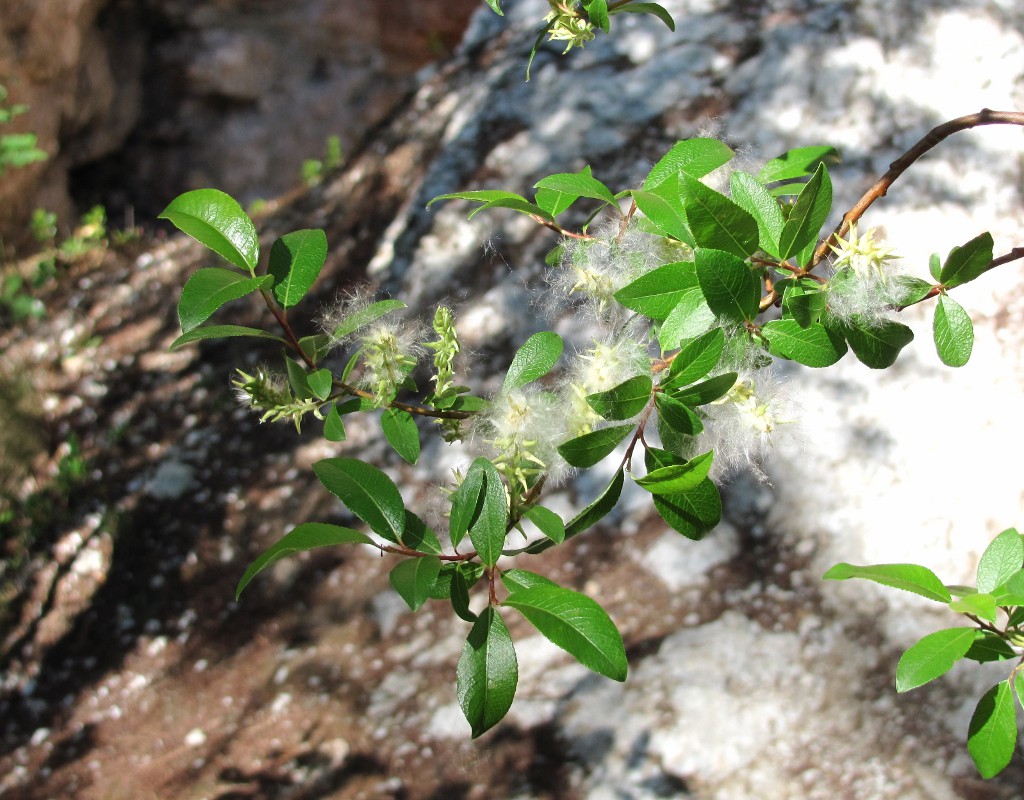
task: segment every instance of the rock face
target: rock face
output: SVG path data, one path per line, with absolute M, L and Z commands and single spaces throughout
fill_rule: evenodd
M 399 464 L 372 424 L 352 423 L 344 446 L 263 427 L 219 404 L 229 368 L 251 351 L 233 342 L 164 355 L 176 332 L 168 298 L 205 256 L 176 240 L 127 265 L 95 274 L 62 320 L 103 338 L 82 374 L 60 360 L 52 414 L 69 430 L 89 430 L 104 475 L 96 500 L 120 525 L 111 549 L 95 507 L 75 534 L 110 564 L 93 603 L 52 648 L 26 625 L 4 686 L 6 788 L 19 797 L 302 797 L 619 799 L 693 798 L 1017 798 L 1024 778 L 1020 759 L 997 780 L 981 783 L 968 762 L 963 741 L 974 700 L 1006 672 L 956 671 L 936 684 L 897 698 L 891 684 L 898 653 L 924 633 L 957 622 L 904 594 L 818 580 L 831 563 L 923 561 L 950 583 L 968 581 L 980 548 L 1000 529 L 1019 522 L 1022 493 L 1008 456 L 1024 447 L 1015 415 L 1021 406 L 1021 311 L 1013 301 L 1024 284 L 1013 267 L 961 293 L 980 331 L 972 364 L 954 373 L 932 355 L 926 318 L 907 315 L 919 339 L 892 370 L 877 375 L 851 360 L 825 373 L 787 370 L 787 388 L 800 401 L 801 435 L 779 438 L 766 485 L 741 474 L 725 491 L 726 520 L 701 543 L 681 539 L 650 513 L 647 496 L 631 495 L 597 530 L 524 565 L 597 598 L 620 626 L 630 655 L 631 677 L 620 686 L 591 675 L 516 619 L 509 619 L 520 662 L 520 694 L 506 723 L 471 743 L 451 683 L 466 629 L 438 604 L 410 616 L 388 587 L 384 559 L 353 551 L 282 561 L 233 605 L 229 589 L 246 562 L 298 520 L 347 521 L 308 476 L 311 461 L 350 452 L 382 464 L 412 497 L 437 477 Z M 370 279 L 423 311 L 442 298 L 460 305 L 464 337 L 478 353 L 476 381 L 508 363 L 509 349 L 535 329 L 554 326 L 575 346 L 586 344 L 587 328 L 564 310 L 543 321 L 532 304 L 553 237 L 524 218 L 497 214 L 467 222 L 463 205 L 425 206 L 438 193 L 490 187 L 527 192 L 540 176 L 590 165 L 615 190 L 633 186 L 674 140 L 713 130 L 740 148 L 740 166 L 754 165 L 792 146 L 828 142 L 844 149 L 845 163 L 835 170 L 836 218 L 898 154 L 940 121 L 980 109 L 1020 107 L 1024 65 L 1021 11 L 991 5 L 668 2 L 679 30 L 625 14 L 616 33 L 564 58 L 544 50 L 524 84 L 524 63 L 544 1 L 507 2 L 507 17 L 478 13 L 454 58 L 422 81 L 410 100 L 328 182 L 282 206 L 262 224 L 268 237 L 299 227 L 324 227 L 332 248 L 323 284 L 307 315 L 355 281 Z M 898 184 L 864 222 L 881 225 L 914 271 L 924 275 L 928 257 L 991 229 L 1000 253 L 1019 243 L 1018 130 L 982 130 L 948 141 Z M 568 515 L 601 488 L 600 476 L 549 493 L 548 505 Z M 432 444 L 420 461 L 444 469 L 465 456 Z M 207 81 L 245 93 L 247 77 L 223 69 Z M 28 360 L 41 350 L 13 335 L 0 343 Z M 946 464 L 977 465 L 953 485 Z M 253 325 L 255 312 L 240 309 L 229 321 Z M 218 51 L 229 65 L 239 43 Z

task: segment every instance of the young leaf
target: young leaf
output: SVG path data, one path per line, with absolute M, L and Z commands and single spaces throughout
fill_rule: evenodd
M 399 300 L 390 299 L 376 302 L 345 317 L 333 330 L 331 336 L 336 340 L 350 335 L 365 326 L 398 309 L 407 307 L 405 303 Z
M 942 262 L 938 253 L 932 253 L 929 260 L 929 272 L 935 281 L 939 282 L 942 268 Z
M 820 163 L 813 176 L 802 189 L 781 233 L 779 242 L 780 258 L 784 260 L 798 254 L 798 262 L 802 264 L 806 261 L 805 252 L 808 248 L 813 248 L 817 241 L 819 233 L 830 212 L 832 203 L 832 184 L 824 165 Z
M 620 425 L 599 429 L 570 440 L 558 446 L 557 450 L 568 463 L 575 467 L 587 468 L 595 465 L 612 452 L 616 447 L 635 427 L 634 425 Z
M 796 319 L 771 320 L 762 327 L 762 334 L 769 344 L 772 354 L 786 358 L 812 368 L 822 368 L 837 363 L 847 352 L 847 346 L 842 337 L 817 322 L 803 328 Z
M 742 259 L 730 253 L 715 249 L 697 248 L 694 254 L 697 276 L 700 288 L 711 311 L 738 323 L 754 320 L 758 313 L 761 294 L 761 285 L 759 277 Z
M 713 377 L 689 387 L 671 393 L 672 398 L 686 405 L 694 406 L 706 404 L 723 397 L 735 384 L 738 375 L 734 371 Z
M 936 631 L 927 635 L 904 652 L 899 661 L 896 672 L 896 692 L 902 693 L 923 685 L 939 677 L 949 671 L 956 662 L 965 656 L 975 640 L 975 629 L 962 627 Z
M 381 417 L 381 427 L 387 441 L 404 460 L 411 464 L 416 464 L 420 453 L 420 441 L 418 428 L 411 414 L 402 410 L 390 408 L 385 410 Z
M 748 257 L 758 248 L 759 230 L 755 219 L 735 202 L 696 179 L 682 173 L 679 177 L 679 184 L 687 222 L 696 246 L 729 252 L 742 259 Z
M 971 593 L 949 603 L 950 609 L 956 612 L 976 616 L 994 623 L 997 617 L 997 608 L 995 596 L 988 593 Z
M 789 317 L 798 322 L 803 329 L 819 321 L 822 314 L 826 307 L 828 296 L 827 292 L 818 284 L 808 279 L 801 279 L 794 281 L 788 281 L 784 291 L 782 305 L 784 317 Z
M 695 269 L 691 262 L 674 262 L 659 267 L 628 284 L 614 294 L 615 300 L 625 307 L 638 312 L 654 320 L 662 320 L 666 319 L 686 292 L 696 289 L 698 285 Z
M 655 404 L 661 420 L 675 432 L 689 436 L 699 435 L 703 430 L 703 423 L 691 408 L 668 395 L 663 392 L 657 392 L 655 396 Z
M 977 584 L 978 592 L 985 593 L 991 592 L 1007 581 L 1024 567 L 1024 540 L 1015 529 L 1011 528 L 1002 532 L 992 540 L 980 558 L 977 570 Z
M 428 599 L 441 567 L 441 561 L 435 556 L 425 556 L 405 559 L 397 564 L 389 573 L 390 584 L 414 612 Z
M 770 161 L 762 168 L 757 177 L 762 184 L 772 183 L 797 179 L 811 175 L 821 164 L 834 164 L 839 162 L 839 152 L 830 146 L 811 146 L 793 149 Z
M 471 211 L 466 217 L 470 220 L 479 213 L 485 211 L 497 208 L 507 208 L 532 217 L 537 217 L 550 222 L 554 222 L 554 217 L 547 211 L 539 206 L 520 198 L 500 198 L 485 203 Z
M 290 308 L 296 305 L 306 294 L 316 280 L 325 262 L 327 254 L 327 239 L 323 230 L 305 229 L 286 234 L 275 241 L 271 248 L 269 259 L 269 272 L 274 278 L 273 292 L 282 308 Z
M 969 316 L 959 304 L 947 295 L 941 293 L 934 310 L 933 335 L 938 354 L 943 363 L 951 367 L 961 367 L 968 362 L 973 348 L 974 338 L 973 324 Z
M 633 191 L 632 195 L 638 208 L 662 235 L 684 243 L 691 247 L 695 246 L 693 238 L 680 206 L 652 191 Z
M 473 739 L 478 737 L 503 719 L 512 703 L 518 682 L 518 666 L 514 647 L 506 626 L 495 608 L 490 605 L 476 620 L 464 645 L 457 667 L 456 689 L 459 705 L 471 727 Z
M 909 344 L 914 338 L 912 330 L 903 324 L 890 320 L 878 322 L 866 320 L 855 314 L 848 323 L 842 325 L 840 329 L 858 360 L 870 368 L 883 369 L 892 366 L 902 348 Z
M 892 280 L 895 291 L 892 298 L 892 304 L 899 307 L 903 307 L 915 304 L 927 297 L 933 288 L 933 284 L 922 279 L 906 275 L 892 276 Z
M 563 543 L 565 536 L 565 526 L 560 516 L 543 506 L 534 505 L 525 512 L 524 517 L 535 525 L 545 537 L 557 544 Z
M 188 332 L 181 335 L 170 345 L 169 350 L 174 351 L 187 344 L 195 341 L 218 338 L 241 337 L 250 337 L 271 339 L 282 343 L 286 341 L 280 337 L 265 331 L 258 329 L 234 325 L 211 325 L 199 328 L 195 328 Z
M 373 544 L 372 540 L 363 533 L 344 527 L 323 523 L 305 523 L 296 527 L 264 552 L 249 565 L 239 582 L 235 594 L 236 601 L 249 583 L 258 573 L 278 560 L 290 554 L 320 547 L 351 543 Z
M 651 398 L 653 384 L 649 375 L 640 375 L 629 379 L 609 390 L 588 395 L 586 399 L 591 408 L 597 413 L 607 420 L 627 420 L 639 414 L 647 405 Z
M 328 441 L 335 442 L 340 442 L 346 439 L 346 433 L 345 428 L 336 404 L 332 403 L 328 411 L 324 424 L 324 436 Z
M 697 456 L 683 464 L 679 464 L 660 467 L 649 472 L 646 476 L 636 479 L 635 483 L 655 495 L 673 495 L 684 494 L 693 490 L 706 479 L 713 460 L 713 450 Z
M 669 12 L 663 7 L 657 3 L 645 2 L 635 2 L 622 6 L 618 6 L 608 12 L 611 15 L 628 12 L 637 13 L 645 13 L 658 17 L 668 27 L 670 31 L 675 31 L 675 23 Z
M 500 7 L 500 0 L 484 0 L 489 7 L 499 16 L 504 16 L 502 9 Z
M 708 138 L 694 138 L 677 142 L 653 167 L 644 182 L 643 189 L 648 192 L 679 173 L 684 173 L 692 178 L 699 179 L 731 160 L 734 154 L 730 148 L 719 140 Z M 633 11 L 638 4 L 633 4 Z
M 987 269 L 993 258 L 993 240 L 991 234 L 986 232 L 973 239 L 962 246 L 953 248 L 947 258 L 940 272 L 938 280 L 947 288 L 951 288 L 961 285 L 977 278 Z
M 304 400 L 310 399 L 315 396 L 312 388 L 309 383 L 307 374 L 305 368 L 295 360 L 285 356 L 285 364 L 290 386 L 293 391 L 298 398 Z
M 1000 661 L 1017 658 L 1018 654 L 1003 638 L 996 634 L 987 631 L 975 630 L 975 638 L 971 646 L 963 657 L 981 663 Z
M 484 480 L 481 492 L 482 503 L 478 514 L 469 526 L 469 536 L 483 563 L 488 566 L 493 566 L 501 555 L 508 527 L 508 502 L 505 487 L 497 470 L 491 462 L 483 458 L 477 458 L 473 465 L 481 471 Z
M 620 468 L 601 494 L 576 515 L 565 527 L 565 539 L 570 538 L 588 529 L 598 522 L 612 510 L 618 501 L 624 482 L 624 470 Z M 527 548 L 525 552 L 536 554 L 542 552 L 555 544 L 551 541 L 541 541 Z
M 716 367 L 721 357 L 725 344 L 724 332 L 720 327 L 714 329 L 684 344 L 673 360 L 666 379 L 659 385 L 665 392 L 688 385 L 705 377 Z
M 662 325 L 658 333 L 659 341 L 663 351 L 675 349 L 682 341 L 699 337 L 714 327 L 716 320 L 715 314 L 708 306 L 701 288 L 697 287 L 684 293 L 677 304 Z
M 663 520 L 673 529 L 692 540 L 700 540 L 720 522 L 722 513 L 721 497 L 717 487 L 710 479 L 705 479 L 693 489 L 683 494 L 653 495 L 653 503 L 656 510 Z
M 238 203 L 227 194 L 215 189 L 199 189 L 182 194 L 175 198 L 158 217 L 168 220 L 180 230 L 253 276 L 258 262 L 259 248 L 257 232 L 251 220 Z
M 503 382 L 502 390 L 507 391 L 518 388 L 542 377 L 551 370 L 562 354 L 563 342 L 558 334 L 551 332 L 539 332 L 529 337 L 516 353 Z
M 246 277 L 233 271 L 219 268 L 200 268 L 192 275 L 184 286 L 178 305 L 178 315 L 183 333 L 187 333 L 198 327 L 225 303 L 238 299 L 256 290 L 270 285 L 272 276 Z
M 769 193 L 754 177 L 742 172 L 733 172 L 730 178 L 732 197 L 735 203 L 745 210 L 755 219 L 758 229 L 758 239 L 761 249 L 774 257 L 779 258 L 779 242 L 785 222 L 778 200 Z
M 454 199 L 459 199 L 484 203 L 502 199 L 516 199 L 527 203 L 526 198 L 515 193 L 501 190 L 470 190 L 472 191 L 457 192 L 439 195 L 431 199 L 427 204 L 427 208 L 439 201 Z
M 1017 735 L 1017 728 L 1012 693 L 1008 681 L 1001 681 L 983 695 L 976 707 L 969 726 L 968 739 L 968 750 L 981 776 L 986 779 L 993 777 L 1008 765 L 1014 753 Z
M 503 605 L 517 609 L 548 639 L 566 651 L 589 669 L 617 681 L 626 680 L 627 660 L 621 637 L 613 622 L 599 605 L 587 596 L 556 585 L 538 585 L 516 591 L 509 595 Z
M 328 458 L 315 463 L 313 469 L 321 483 L 342 501 L 350 511 L 370 526 L 375 533 L 392 542 L 398 543 L 405 524 L 405 512 L 403 500 L 393 481 L 380 470 L 364 462 L 350 458 Z
M 584 5 L 586 9 L 590 22 L 605 33 L 608 33 L 610 29 L 609 14 L 607 0 L 584 0 Z
M 911 592 L 941 603 L 949 603 L 952 598 L 951 594 L 932 571 L 923 566 L 912 564 L 883 564 L 860 567 L 845 563 L 840 563 L 835 565 L 824 574 L 822 580 L 844 580 L 852 578 L 863 578 L 877 583 Z
M 313 371 L 306 375 L 306 382 L 315 397 L 322 400 L 326 400 L 329 396 L 333 387 L 333 376 L 330 370 L 325 368 Z
M 1015 573 L 993 590 L 998 605 L 1003 606 L 1024 606 L 1024 568 Z
M 451 576 L 449 597 L 454 613 L 465 621 L 473 623 L 478 619 L 478 615 L 471 610 L 469 604 L 469 589 L 471 585 L 476 583 L 483 571 L 483 565 L 471 565 L 479 568 L 479 572 L 469 573 L 470 565 L 458 564 Z
M 589 166 L 579 173 L 564 173 L 548 176 L 535 183 L 535 188 L 546 189 L 573 195 L 577 197 L 584 197 L 603 201 L 610 204 L 616 203 L 613 193 L 602 183 L 591 176 Z

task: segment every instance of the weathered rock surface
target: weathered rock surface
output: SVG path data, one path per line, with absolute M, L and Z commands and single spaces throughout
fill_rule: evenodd
M 1021 313 L 1012 300 L 1024 284 L 1013 267 L 957 295 L 978 319 L 975 359 L 956 373 L 940 365 L 931 351 L 927 319 L 908 315 L 919 337 L 894 370 L 874 374 L 851 360 L 825 373 L 790 369 L 786 385 L 802 406 L 800 434 L 779 439 L 766 486 L 741 476 L 725 490 L 726 521 L 700 544 L 672 535 L 634 494 L 599 529 L 527 566 L 595 596 L 621 626 L 632 674 L 623 686 L 592 676 L 515 619 L 509 625 L 520 647 L 521 691 L 506 723 L 474 743 L 457 708 L 451 677 L 466 630 L 438 605 L 409 615 L 387 586 L 385 560 L 352 550 L 280 562 L 236 606 L 227 599 L 244 562 L 299 520 L 341 518 L 310 478 L 310 462 L 340 451 L 379 461 L 417 498 L 431 477 L 396 463 L 370 425 L 353 424 L 342 448 L 279 428 L 262 429 L 226 404 L 225 373 L 251 350 L 234 342 L 164 355 L 176 329 L 168 296 L 203 258 L 195 246 L 175 241 L 115 269 L 83 277 L 72 302 L 36 335 L 76 328 L 103 338 L 80 374 L 63 347 L 48 351 L 28 337 L 5 339 L 11 358 L 41 358 L 50 371 L 51 416 L 68 430 L 90 431 L 97 494 L 76 519 L 79 548 L 107 569 L 90 605 L 53 645 L 28 625 L 11 660 L 0 715 L 6 724 L 5 789 L 16 797 L 628 798 L 1017 798 L 1024 778 L 1020 759 L 997 780 L 982 783 L 971 770 L 963 742 L 974 699 L 998 677 L 960 669 L 934 685 L 897 698 L 891 684 L 898 653 L 926 631 L 956 622 L 908 595 L 818 580 L 832 562 L 923 561 L 952 583 L 967 581 L 983 544 L 1002 528 L 1019 522 L 1022 492 L 1011 456 L 1021 451 Z M 478 378 L 508 360 L 509 347 L 540 326 L 525 283 L 539 279 L 551 236 L 518 216 L 466 219 L 459 204 L 424 209 L 436 194 L 470 188 L 526 190 L 542 175 L 591 165 L 615 189 L 632 185 L 674 140 L 714 128 L 754 163 L 792 146 L 825 141 L 843 146 L 847 160 L 835 173 L 838 215 L 891 160 L 936 123 L 983 107 L 1019 108 L 1024 70 L 1022 12 L 1011 4 L 668 3 L 680 26 L 672 35 L 655 21 L 624 19 L 617 34 L 564 58 L 543 51 L 527 85 L 522 70 L 543 1 L 507 4 L 506 19 L 478 13 L 455 58 L 424 80 L 408 105 L 331 181 L 279 209 L 264 223 L 269 236 L 296 227 L 325 227 L 332 249 L 319 301 L 367 276 L 424 310 L 441 298 L 462 303 L 466 337 L 479 352 Z M 935 151 L 869 215 L 922 274 L 931 250 L 945 251 L 988 228 L 1002 253 L 1020 242 L 1019 130 L 966 133 Z M 587 501 L 600 484 L 592 479 L 550 494 L 551 507 L 566 511 Z M 421 463 L 450 466 L 460 454 L 431 446 Z M 116 516 L 112 549 L 97 510 Z M 583 326 L 554 321 L 570 340 L 585 336 Z M 973 466 L 953 486 L 950 464 Z

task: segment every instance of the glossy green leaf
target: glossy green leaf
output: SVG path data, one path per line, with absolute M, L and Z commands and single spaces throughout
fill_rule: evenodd
M 739 323 L 753 320 L 758 314 L 761 295 L 761 283 L 757 274 L 748 264 L 734 254 L 715 249 L 697 248 L 694 253 L 697 276 L 700 288 L 710 309 L 716 314 Z
M 737 204 L 724 195 L 715 191 L 700 181 L 683 173 L 678 178 L 685 211 L 685 217 L 696 247 L 707 248 L 728 252 L 742 259 L 748 257 L 757 250 L 759 241 L 759 229 L 754 217 Z
M 174 351 L 187 344 L 195 341 L 220 338 L 241 337 L 249 337 L 269 339 L 284 343 L 284 339 L 268 332 L 258 329 L 234 325 L 211 325 L 192 329 L 187 333 L 182 334 L 170 345 L 169 350 Z
M 994 623 L 997 617 L 997 606 L 995 597 L 988 593 L 970 593 L 949 603 L 950 609 L 959 613 L 969 614 Z
M 766 163 L 757 176 L 758 180 L 763 184 L 772 183 L 802 178 L 812 175 L 821 164 L 834 164 L 840 162 L 838 150 L 830 146 L 811 146 L 792 149 Z
M 816 245 L 821 229 L 828 217 L 832 203 L 832 184 L 824 165 L 820 164 L 812 177 L 802 189 L 781 233 L 779 242 L 780 258 L 787 259 L 796 255 L 800 264 L 806 263 L 806 250 Z
M 390 299 L 375 302 L 348 315 L 333 329 L 331 336 L 336 340 L 346 337 L 388 314 L 402 308 L 406 307 L 405 303 L 399 300 Z
M 571 194 L 577 197 L 582 197 L 600 200 L 613 205 L 616 203 L 614 196 L 610 189 L 602 183 L 591 176 L 589 167 L 579 173 L 561 173 L 545 177 L 535 184 L 535 188 L 547 189 L 562 193 Z
M 609 13 L 607 0 L 584 0 L 584 6 L 590 21 L 594 26 L 606 33 L 610 31 Z
M 479 515 L 483 505 L 484 473 L 478 458 L 467 472 L 463 480 L 450 497 L 452 504 L 449 519 L 449 535 L 454 547 L 458 546 L 474 521 Z
M 471 610 L 469 603 L 470 599 L 469 590 L 471 585 L 479 579 L 479 574 L 469 572 L 470 566 L 465 564 L 459 564 L 451 576 L 449 597 L 454 613 L 465 621 L 473 623 L 478 619 L 478 615 Z M 479 567 L 482 575 L 483 565 L 472 565 Z
M 817 322 L 803 328 L 795 319 L 769 321 L 762 327 L 762 334 L 769 344 L 772 354 L 795 361 L 806 366 L 817 368 L 827 367 L 839 361 L 847 353 L 847 346 L 842 337 Z
M 570 440 L 561 445 L 557 449 L 561 456 L 570 464 L 577 467 L 586 468 L 593 466 L 609 455 L 624 438 L 635 429 L 636 425 L 619 425 L 600 429 Z
M 633 191 L 632 195 L 639 209 L 643 214 L 656 228 L 663 235 L 684 243 L 691 247 L 694 247 L 694 240 L 681 209 L 677 204 L 671 202 L 653 191 Z
M 319 369 L 308 373 L 306 376 L 306 381 L 314 396 L 321 400 L 325 400 L 330 396 L 333 386 L 333 375 L 329 369 Z
M 178 316 L 183 333 L 187 333 L 198 327 L 223 305 L 269 285 L 272 279 L 269 275 L 256 278 L 247 277 L 231 270 L 216 268 L 200 268 L 192 275 L 184 286 L 178 305 Z
M 554 218 L 549 212 L 537 205 L 523 199 L 511 198 L 499 198 L 485 203 L 474 209 L 467 215 L 467 219 L 471 219 L 481 212 L 500 208 L 509 209 L 530 216 L 553 222 Z
M 912 330 L 899 322 L 888 320 L 877 321 L 864 319 L 855 315 L 848 323 L 842 325 L 840 329 L 857 358 L 869 368 L 882 369 L 890 367 L 896 360 L 902 348 L 908 345 L 915 338 Z
M 1008 681 L 1001 681 L 983 695 L 976 707 L 969 725 L 968 740 L 968 750 L 981 776 L 986 779 L 994 777 L 1008 765 L 1014 754 L 1017 736 L 1017 728 L 1013 697 Z
M 534 505 L 525 512 L 524 517 L 536 526 L 546 538 L 557 544 L 565 540 L 565 526 L 560 516 L 554 512 L 540 505 Z
M 719 327 L 684 343 L 670 366 L 667 378 L 659 386 L 665 391 L 670 391 L 693 383 L 708 375 L 719 363 L 725 344 L 724 331 Z
M 285 357 L 285 365 L 290 387 L 298 398 L 304 400 L 311 399 L 315 396 L 312 388 L 309 384 L 306 370 L 304 366 L 292 358 Z
M 327 254 L 327 239 L 323 230 L 315 229 L 305 229 L 286 234 L 275 241 L 271 248 L 269 259 L 269 272 L 274 278 L 273 293 L 282 308 L 292 308 L 305 296 L 316 280 L 325 262 Z
M 896 671 L 896 692 L 901 693 L 914 689 L 935 679 L 949 671 L 955 663 L 965 656 L 975 640 L 975 632 L 973 628 L 959 627 L 936 631 L 927 635 L 904 652 L 899 661 Z
M 937 352 L 943 363 L 951 367 L 962 367 L 968 362 L 973 348 L 974 332 L 972 321 L 963 308 L 955 300 L 944 294 L 940 294 L 934 310 L 933 335 Z
M 389 541 L 397 543 L 404 528 L 405 507 L 400 493 L 392 480 L 379 469 L 359 460 L 350 458 L 328 458 L 315 463 L 313 469 L 321 483 L 342 501 L 350 511 L 370 526 L 373 531 Z
M 503 382 L 502 390 L 506 392 L 523 386 L 544 376 L 555 366 L 563 351 L 563 342 L 559 334 L 545 331 L 531 335 L 517 351 Z
M 431 199 L 427 204 L 427 208 L 439 201 L 445 200 L 458 199 L 486 203 L 503 199 L 513 199 L 527 202 L 526 198 L 515 193 L 502 190 L 470 190 L 472 191 L 456 192 L 439 195 Z
M 500 0 L 483 0 L 496 14 L 500 16 L 504 16 L 502 9 L 500 7 Z
M 424 556 L 408 558 L 398 563 L 389 573 L 390 584 L 414 612 L 428 599 L 441 567 L 441 561 L 435 556 Z
M 754 219 L 758 228 L 758 239 L 761 249 L 774 257 L 779 258 L 779 242 L 785 222 L 778 200 L 759 183 L 754 177 L 742 172 L 733 172 L 730 177 L 731 191 L 734 202 L 749 213 Z
M 642 412 L 651 399 L 653 384 L 649 375 L 640 375 L 629 379 L 606 391 L 592 394 L 586 397 L 587 402 L 594 411 L 607 420 L 627 420 Z
M 819 321 L 826 307 L 828 294 L 820 284 L 808 279 L 801 279 L 794 281 L 787 281 L 782 299 L 783 316 L 795 320 L 802 328 L 806 328 Z M 779 289 L 777 281 L 775 288 Z M 847 351 L 844 345 L 843 352 Z
M 495 608 L 489 606 L 476 620 L 465 643 L 457 666 L 456 691 L 459 705 L 471 727 L 473 739 L 480 736 L 504 718 L 514 698 L 518 680 L 518 666 L 514 647 L 506 626 Z
M 942 268 L 942 262 L 938 253 L 932 253 L 929 260 L 929 272 L 935 281 L 939 282 Z
M 722 514 L 722 502 L 718 487 L 709 479 L 705 479 L 693 489 L 683 494 L 653 495 L 652 499 L 655 509 L 664 521 L 676 531 L 692 540 L 700 540 L 720 522 Z
M 996 587 L 992 592 L 1000 606 L 1024 606 L 1024 569 L 1022 569 L 1012 575 L 1005 581 Z
M 352 543 L 373 544 L 372 540 L 363 533 L 344 527 L 323 523 L 305 523 L 296 527 L 264 552 L 249 565 L 239 582 L 235 594 L 236 601 L 249 583 L 257 574 L 281 558 L 294 553 L 321 547 Z
M 407 547 L 418 552 L 434 555 L 440 555 L 442 551 L 441 544 L 436 533 L 417 515 L 411 511 L 406 510 L 403 532 L 401 536 L 401 543 Z
M 469 537 L 481 560 L 486 566 L 493 566 L 501 555 L 508 528 L 508 501 L 505 487 L 497 470 L 491 462 L 483 458 L 477 458 L 471 468 L 479 469 L 484 477 L 479 512 L 469 526 Z
M 661 467 L 653 470 L 643 477 L 636 479 L 635 483 L 655 495 L 673 495 L 684 494 L 693 490 L 706 479 L 712 463 L 714 452 L 710 451 L 693 458 L 683 464 L 678 464 Z
M 661 266 L 626 285 L 613 295 L 617 302 L 652 319 L 659 320 L 666 319 L 686 292 L 696 289 L 698 285 L 695 269 L 692 262 L 675 262 Z
M 627 673 L 627 660 L 621 636 L 614 624 L 603 609 L 589 597 L 565 588 L 553 585 L 539 585 L 512 592 L 502 605 L 517 609 L 547 638 L 570 654 L 589 669 L 617 681 L 624 681 Z
M 1015 650 L 1001 637 L 988 631 L 975 630 L 975 639 L 963 657 L 981 663 L 1014 659 L 1019 657 Z
M 168 220 L 180 230 L 223 257 L 233 264 L 253 275 L 258 262 L 259 250 L 258 236 L 254 225 L 237 201 L 225 193 L 215 189 L 199 189 L 177 196 L 158 217 Z
M 734 154 L 729 147 L 717 139 L 705 138 L 693 138 L 677 142 L 652 168 L 644 182 L 643 189 L 649 191 L 681 173 L 697 179 L 701 178 L 731 160 Z
M 419 431 L 411 414 L 402 410 L 391 408 L 385 410 L 381 417 L 381 427 L 387 441 L 404 460 L 411 464 L 416 464 L 420 453 L 420 444 Z
M 934 287 L 931 283 L 922 279 L 907 275 L 892 276 L 893 291 L 892 304 L 898 307 L 903 307 L 915 304 L 927 297 Z
M 335 442 L 339 442 L 344 441 L 347 437 L 344 425 L 336 404 L 332 403 L 329 409 L 324 422 L 324 436 L 328 441 Z
M 635 2 L 622 6 L 618 6 L 608 11 L 611 15 L 628 12 L 649 14 L 658 18 L 668 27 L 670 31 L 675 31 L 675 24 L 673 19 L 669 12 L 662 6 L 656 3 L 646 2 Z
M 704 334 L 715 326 L 716 316 L 707 304 L 702 290 L 698 287 L 685 292 L 658 332 L 659 342 L 664 351 L 673 350 L 678 347 L 682 341 L 696 338 Z
M 691 406 L 707 404 L 724 396 L 735 384 L 738 375 L 734 371 L 710 378 L 706 380 L 683 389 L 673 391 L 670 396 L 681 403 Z
M 941 603 L 949 603 L 952 598 L 950 593 L 934 573 L 925 567 L 913 564 L 880 564 L 861 567 L 839 562 L 825 573 L 822 580 L 844 580 L 852 578 L 861 578 L 881 584 L 911 592 Z
M 615 475 L 599 496 L 578 513 L 571 521 L 566 524 L 566 533 L 565 538 L 570 538 L 588 529 L 598 522 L 610 512 L 618 502 L 624 482 L 624 470 L 619 469 Z
M 699 435 L 703 430 L 703 423 L 692 409 L 663 392 L 655 394 L 655 404 L 661 419 L 675 432 L 689 436 Z
M 1010 528 L 1002 532 L 992 540 L 980 558 L 977 570 L 977 591 L 984 593 L 991 592 L 1008 580 L 1024 567 L 1024 540 L 1016 529 Z
M 558 586 L 555 582 L 541 575 L 522 569 L 512 568 L 501 573 L 501 580 L 509 594 L 536 586 Z
M 987 270 L 993 258 L 993 239 L 990 233 L 986 232 L 973 239 L 962 246 L 953 248 L 944 263 L 938 279 L 946 288 L 952 288 L 963 284 L 975 279 Z

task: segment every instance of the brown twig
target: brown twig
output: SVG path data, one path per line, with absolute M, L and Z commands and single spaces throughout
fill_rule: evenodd
M 913 163 L 946 138 L 955 133 L 985 125 L 1001 124 L 1024 125 L 1024 113 L 983 109 L 978 112 L 946 122 L 934 128 L 900 157 L 890 164 L 890 168 L 861 198 L 844 216 L 842 221 L 833 232 L 820 243 L 811 262 L 811 268 L 817 265 L 827 254 L 831 245 L 836 243 L 836 238 L 846 235 L 851 227 L 877 199 L 886 195 L 889 188 Z

